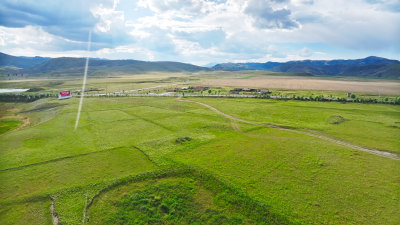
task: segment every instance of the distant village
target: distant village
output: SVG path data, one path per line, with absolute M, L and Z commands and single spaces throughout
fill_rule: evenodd
M 268 90 L 270 89 L 263 89 L 245 88 L 233 88 L 235 89 L 229 90 L 229 94 L 268 94 L 272 93 Z M 198 92 L 207 91 L 211 90 L 210 87 L 204 86 L 196 86 L 192 87 L 186 87 L 176 88 L 166 89 L 167 92 Z

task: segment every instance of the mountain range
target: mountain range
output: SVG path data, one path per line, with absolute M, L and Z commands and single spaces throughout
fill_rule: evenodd
M 51 76 L 58 76 L 67 75 L 71 76 L 76 75 L 82 75 L 85 66 L 86 58 L 74 58 L 68 57 L 52 58 L 30 57 L 18 57 L 0 53 L 0 73 L 5 74 L 26 74 L 32 76 L 38 76 L 42 75 Z M 88 73 L 91 75 L 106 75 L 154 72 L 196 72 L 211 69 L 190 64 L 185 63 L 164 61 L 154 62 L 134 60 L 116 60 L 98 59 L 94 58 L 89 60 L 89 68 Z
M 400 61 L 373 56 L 371 56 L 363 59 L 347 60 L 307 60 L 299 61 L 277 62 L 255 63 L 226 63 L 218 64 L 211 68 L 215 70 L 240 71 L 243 70 L 266 70 L 274 72 L 284 72 L 307 73 L 314 75 L 343 76 L 353 76 L 377 78 L 391 78 L 400 79 Z
M 137 73 L 156 72 L 192 72 L 217 70 L 230 71 L 257 70 L 263 70 L 275 72 L 296 73 L 313 75 L 336 76 L 353 76 L 375 78 L 381 78 L 400 79 L 400 61 L 373 56 L 371 56 L 363 59 L 347 60 L 311 60 L 280 62 L 252 63 L 227 63 L 217 64 L 211 68 L 203 67 L 185 63 L 164 61 L 155 62 L 134 60 L 122 60 L 90 59 L 89 66 L 89 75 L 96 75 L 135 74 Z M 43 75 L 48 76 L 79 75 L 83 74 L 86 58 L 78 58 L 64 57 L 58 58 L 11 56 L 0 52 L 0 75 L 19 74 L 23 74 L 31 76 L 38 76 Z
M 44 57 L 35 56 L 37 57 L 28 57 L 20 56 L 20 57 L 8 55 L 0 52 L 0 66 L 2 67 L 6 67 L 6 66 L 10 67 L 25 68 L 29 68 L 47 61 L 51 59 L 52 58 Z

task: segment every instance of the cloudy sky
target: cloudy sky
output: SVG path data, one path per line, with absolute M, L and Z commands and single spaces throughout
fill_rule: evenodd
M 12 55 L 61 57 L 66 56 L 83 57 L 87 55 L 94 57 L 114 59 L 132 59 L 158 61 L 179 61 L 201 65 L 220 62 L 240 62 L 249 61 L 256 62 L 297 60 L 306 59 L 361 58 L 372 55 L 396 59 L 400 59 L 400 0 L 394 0 L 99 0 L 0 0 L 0 51 Z M 86 52 L 89 30 L 92 34 L 92 45 L 90 53 Z

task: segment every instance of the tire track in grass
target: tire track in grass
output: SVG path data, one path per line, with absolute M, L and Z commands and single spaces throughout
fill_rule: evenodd
M 45 161 L 40 162 L 36 163 L 29 164 L 16 167 L 9 168 L 0 170 L 0 172 L 10 171 L 22 169 L 28 167 L 51 163 L 64 160 L 67 159 L 75 158 L 89 155 L 94 154 L 100 153 L 108 151 L 118 150 L 125 147 L 117 147 L 115 148 L 105 149 L 103 150 L 91 152 L 75 155 L 63 157 Z
M 89 155 L 105 152 L 109 151 L 118 150 L 124 148 L 134 148 L 143 154 L 146 158 L 148 160 L 152 163 L 157 167 L 159 167 L 159 165 L 152 160 L 147 153 L 146 153 L 141 149 L 136 146 L 121 146 L 123 147 L 118 147 L 114 148 L 106 149 L 98 151 L 90 152 L 76 155 L 63 157 L 45 161 L 20 166 L 16 167 L 8 168 L 0 170 L 0 172 L 3 172 L 17 170 L 25 168 L 39 165 L 51 163 L 68 159 L 76 158 Z
M 191 100 L 184 100 L 179 97 L 177 101 L 196 103 L 208 108 L 213 111 L 223 116 L 232 120 L 249 124 L 259 126 L 263 126 L 291 132 L 302 134 L 313 137 L 329 141 L 334 143 L 340 145 L 353 149 L 376 155 L 383 157 L 392 159 L 396 160 L 400 160 L 399 156 L 397 154 L 385 151 L 374 149 L 367 148 L 359 146 L 340 140 L 318 134 L 313 133 L 304 131 L 296 130 L 288 128 L 275 125 L 249 121 L 232 116 L 228 114 L 224 113 L 213 107 L 209 105 L 204 103 Z
M 169 131 L 173 131 L 173 129 L 162 124 L 154 121 L 150 119 L 144 118 L 146 117 L 138 116 L 138 115 L 131 112 L 128 112 L 122 111 L 130 115 L 146 122 L 162 128 Z
M 148 160 L 152 163 L 157 167 L 159 167 L 159 165 L 151 159 L 149 155 L 143 151 L 143 150 L 136 146 L 133 146 L 133 148 L 134 148 L 143 154 L 147 159 Z

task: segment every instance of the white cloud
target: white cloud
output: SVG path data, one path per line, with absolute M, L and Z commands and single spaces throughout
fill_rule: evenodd
M 52 21 L 52 10 L 48 10 L 46 15 L 34 15 L 36 19 L 44 16 L 46 23 L 36 22 L 36 25 L 17 28 L 0 27 L 0 44 L 2 51 L 9 53 L 15 52 L 22 53 L 25 48 L 28 54 L 49 54 L 56 55 L 63 53 L 73 55 L 85 54 L 87 30 L 94 29 L 93 39 L 98 50 L 93 52 L 97 57 L 128 58 L 183 61 L 204 64 L 211 62 L 275 60 L 279 61 L 309 58 L 315 59 L 337 55 L 344 59 L 349 54 L 365 57 L 366 52 L 376 55 L 387 56 L 399 55 L 400 47 L 398 40 L 400 33 L 400 5 L 398 0 L 317 0 L 230 0 L 222 1 L 200 0 L 138 0 L 136 4 L 123 0 L 105 1 L 100 4 L 88 3 L 85 10 L 80 9 L 81 13 L 90 11 L 89 17 L 96 17 L 85 22 L 85 26 L 76 28 L 65 24 L 59 25 Z M 81 34 L 72 36 L 75 42 L 65 35 L 69 32 Z M 27 16 L 35 12 L 30 10 Z M 62 19 L 57 23 L 65 23 Z M 14 20 L 8 19 L 9 24 Z
M 267 56 L 275 59 L 278 58 L 286 58 L 287 56 L 286 51 L 278 48 L 279 47 L 273 46 L 275 45 L 270 45 L 269 47 L 268 45 L 267 52 Z
M 309 49 L 305 47 L 299 52 L 299 56 L 307 58 L 308 57 L 312 56 L 314 53 L 314 52 Z
M 122 11 L 116 10 L 119 0 L 114 0 L 112 8 L 105 7 L 103 4 L 99 4 L 99 5 L 91 9 L 91 12 L 95 18 L 99 18 L 99 22 L 95 25 L 95 31 L 102 32 L 108 32 L 111 30 L 112 26 L 120 26 L 125 23 L 124 22 L 124 11 Z
M 199 0 L 141 0 L 138 2 L 138 6 L 148 8 L 155 12 L 159 13 L 169 11 L 181 12 L 198 14 L 200 13 L 204 14 L 208 13 L 214 9 L 217 3 L 211 1 Z
M 153 52 L 147 49 L 134 45 L 122 45 L 124 46 L 119 46 L 115 48 L 106 48 L 96 51 L 90 53 L 94 57 L 104 58 L 115 59 L 134 59 L 139 60 L 150 61 L 155 60 L 155 57 Z
M 37 46 L 46 46 L 56 38 L 52 35 L 44 31 L 41 27 L 28 26 L 24 28 L 9 28 L 0 26 L 0 39 L 3 46 L 11 46 L 15 45 L 20 46 L 30 46 L 28 45 Z

